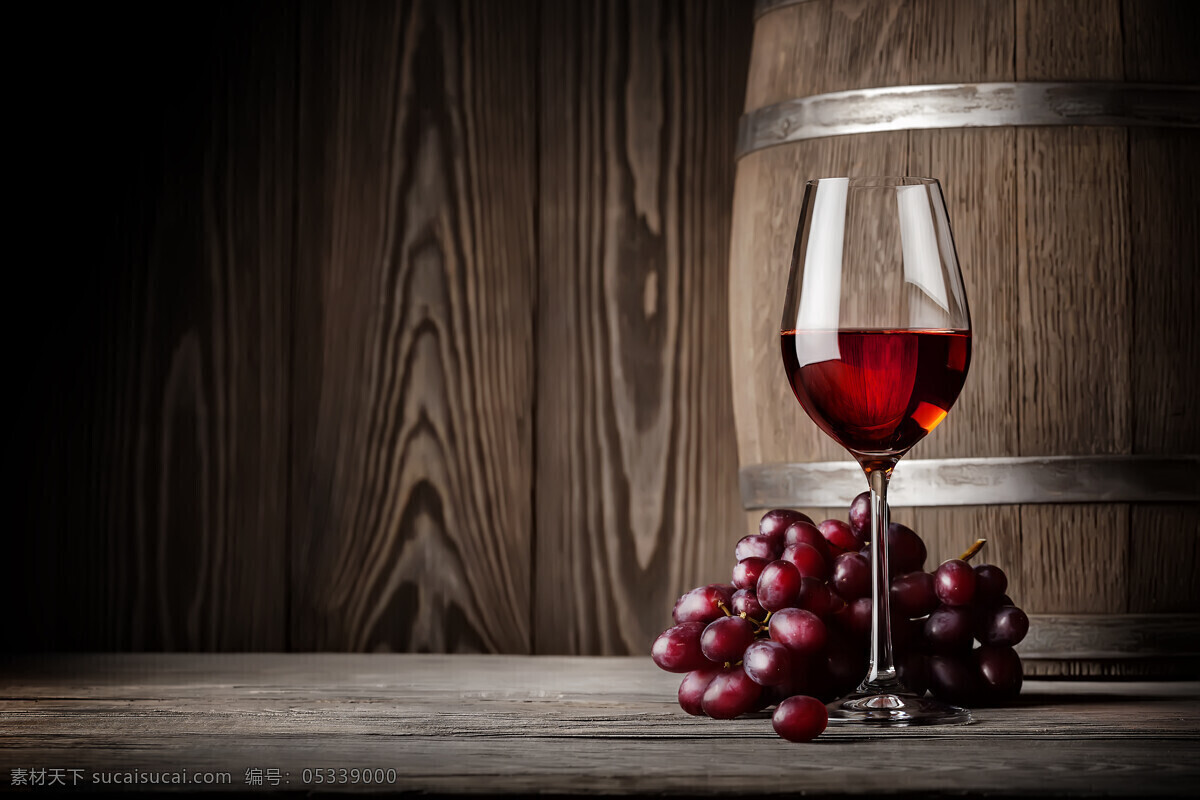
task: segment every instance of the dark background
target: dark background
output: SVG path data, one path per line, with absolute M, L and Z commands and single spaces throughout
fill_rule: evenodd
M 59 6 L 28 13 L 10 32 L 17 58 L 16 236 L 27 287 L 8 296 L 19 429 L 11 461 L 18 514 L 5 542 L 6 650 L 356 650 L 641 653 L 661 627 L 678 592 L 728 570 L 728 551 L 742 531 L 729 384 L 726 288 L 735 127 L 744 91 L 753 10 L 749 1 L 467 2 L 311 2 L 109 8 Z

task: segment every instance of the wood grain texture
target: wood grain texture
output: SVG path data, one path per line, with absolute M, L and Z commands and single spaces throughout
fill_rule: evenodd
M 42 141 L 27 153 L 48 149 L 74 172 L 69 182 L 48 181 L 57 196 L 42 212 L 59 219 L 44 289 L 27 297 L 33 308 L 45 302 L 39 326 L 54 329 L 42 340 L 28 387 L 28 420 L 40 428 L 18 470 L 29 472 L 28 523 L 17 536 L 21 567 L 4 582 L 13 595 L 4 615 L 16 628 L 6 646 L 19 649 L 102 648 L 209 650 L 282 647 L 286 596 L 286 469 L 288 398 L 295 92 L 295 18 L 289 6 L 213 10 L 168 43 L 130 36 L 131 25 L 172 26 L 177 12 L 163 7 L 140 17 L 120 11 L 101 16 L 89 12 L 61 21 L 66 58 L 87 61 L 67 95 L 54 98 L 74 115 L 72 142 Z M 51 131 L 68 130 L 61 109 L 39 117 Z M 79 118 L 109 120 L 90 137 L 79 137 Z
M 1123 45 L 1121 0 L 1015 0 L 1015 15 L 1016 46 L 1014 58 L 1017 81 L 1121 80 L 1125 78 Z M 1153 16 L 1153 9 L 1147 9 L 1149 16 Z
M 879 732 L 850 726 L 830 728 L 802 751 L 775 735 L 766 717 L 719 721 L 687 716 L 676 704 L 678 676 L 661 672 L 645 657 L 615 658 L 395 655 L 279 655 L 175 656 L 167 654 L 7 662 L 0 706 L 0 770 L 61 765 L 89 770 L 206 770 L 231 772 L 230 788 L 246 791 L 245 769 L 272 767 L 291 773 L 288 790 L 314 789 L 301 783 L 304 768 L 394 768 L 395 784 L 336 788 L 435 795 L 490 793 L 495 795 L 862 796 L 896 793 L 915 796 L 1190 796 L 1200 772 L 1194 755 L 1200 742 L 1200 685 L 1193 681 L 1167 688 L 1141 683 L 1026 682 L 1021 699 L 1007 708 L 977 709 L 974 725 Z
M 611 653 L 642 652 L 668 621 L 671 605 L 681 591 L 727 574 L 729 553 L 740 533 L 729 379 L 725 293 L 728 205 L 732 187 L 734 130 L 749 39 L 749 3 L 548 3 L 543 10 L 540 246 L 537 429 L 537 547 L 535 555 L 534 622 L 538 652 Z
M 413 3 L 385 7 L 330 3 L 311 8 L 301 30 L 301 147 L 307 175 L 299 195 L 293 450 L 292 646 L 301 649 L 499 651 L 526 652 L 530 649 L 530 578 L 532 510 L 536 165 L 535 136 L 536 4 Z

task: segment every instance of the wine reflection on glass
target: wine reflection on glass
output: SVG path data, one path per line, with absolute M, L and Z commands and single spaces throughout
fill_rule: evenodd
M 857 691 L 828 705 L 830 722 L 893 726 L 970 723 L 970 711 L 910 692 L 898 678 L 892 650 L 889 610 L 886 495 L 890 475 L 901 457 L 944 419 L 963 387 L 971 356 L 970 321 L 966 298 L 940 184 L 935 179 L 907 177 L 843 178 L 808 180 L 796 237 L 781 328 L 782 355 L 789 383 L 802 407 L 824 432 L 848 450 L 863 468 L 870 490 L 870 533 L 872 621 L 869 671 Z

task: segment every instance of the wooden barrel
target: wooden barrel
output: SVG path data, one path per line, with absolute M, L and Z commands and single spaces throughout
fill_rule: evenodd
M 848 501 L 866 486 L 856 464 L 809 420 L 787 387 L 779 352 L 780 305 L 806 178 L 845 175 L 937 176 L 943 185 L 972 311 L 975 351 L 964 392 L 944 423 L 899 463 L 892 486 L 892 518 L 916 528 L 930 546 L 930 562 L 955 556 L 978 537 L 987 539 L 986 559 L 1008 571 L 1012 597 L 1031 614 L 1031 633 L 1020 649 L 1032 675 L 1196 677 L 1200 648 L 1200 361 L 1200 61 L 1194 53 L 1197 3 L 1097 0 L 774 0 L 759 2 L 739 149 L 731 249 L 730 304 L 731 354 L 742 498 L 752 521 L 767 507 L 787 506 L 845 519 Z

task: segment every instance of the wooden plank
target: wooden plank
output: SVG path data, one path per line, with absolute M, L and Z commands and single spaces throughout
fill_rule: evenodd
M 1121 0 L 1121 28 L 1124 44 L 1124 77 L 1130 81 L 1137 81 L 1186 84 L 1200 82 L 1200 59 L 1196 58 L 1194 33 L 1200 26 L 1200 6 L 1188 0 Z
M 1131 511 L 1132 536 L 1128 557 L 1129 612 L 1200 612 L 1200 594 L 1197 590 L 1197 578 L 1200 574 L 1200 510 L 1194 505 L 1147 504 L 1134 506 Z
M 292 216 L 295 146 L 295 15 L 289 5 L 224 8 L 180 28 L 174 9 L 72 15 L 30 28 L 62 31 L 62 72 L 80 76 L 41 119 L 48 138 L 23 153 L 40 167 L 59 164 L 39 178 L 56 193 L 44 206 L 25 195 L 23 202 L 57 222 L 39 243 L 57 253 L 41 290 L 23 296 L 21 313 L 31 313 L 46 336 L 32 347 L 38 365 L 20 378 L 28 386 L 30 437 L 16 469 L 27 476 L 28 523 L 14 527 L 13 572 L 6 581 L 6 621 L 14 625 L 4 647 L 18 649 L 278 649 L 284 645 L 286 500 Z M 179 33 L 159 42 L 140 33 L 148 28 Z M 80 136 L 78 120 L 109 120 Z
M 966 83 L 1009 81 L 1014 79 L 1013 55 L 1015 44 L 1014 0 L 979 0 L 969 3 L 947 3 L 940 0 L 910 0 L 911 50 L 908 81 L 913 84 Z
M 726 264 L 736 116 L 740 107 L 752 7 L 749 3 L 547 3 L 543 18 L 537 415 L 537 540 L 535 557 L 534 624 L 538 653 L 642 653 L 668 620 L 670 607 L 680 592 L 729 572 L 729 555 L 741 529 L 729 387 Z
M 1128 453 L 1132 446 L 1129 408 L 1131 311 L 1129 304 L 1128 170 L 1125 155 L 1127 135 L 1123 129 L 1025 129 L 1018 133 L 1018 169 L 1025 175 L 1018 185 L 1018 285 L 1020 310 L 1018 423 L 1020 455 L 1053 454 Z M 1120 505 L 1021 508 L 1021 525 L 1026 573 L 1020 580 L 1031 591 L 1021 599 L 1029 611 L 1127 611 L 1127 574 L 1079 567 L 1123 560 L 1129 548 L 1129 507 Z
M 1125 76 L 1122 29 L 1121 0 L 1015 0 L 1016 22 L 1016 46 L 1014 54 L 1016 81 L 1122 80 Z
M 796 746 L 777 737 L 764 717 L 726 721 L 689 717 L 675 703 L 679 676 L 662 673 L 646 658 L 311 654 L 302 656 L 161 654 L 6 660 L 0 713 L 0 772 L 59 765 L 88 771 L 176 770 L 229 772 L 229 788 L 246 789 L 245 772 L 253 767 L 290 773 L 288 789 L 305 788 L 304 768 L 395 769 L 395 783 L 351 789 L 431 793 L 528 793 L 741 796 L 819 794 L 848 796 L 895 792 L 938 796 L 1059 794 L 1186 796 L 1200 774 L 1194 755 L 1200 736 L 1200 683 L 1158 684 L 1027 682 L 1021 700 L 1004 708 L 977 709 L 974 725 L 881 732 L 849 727 L 830 728 L 811 746 Z
M 291 645 L 298 649 L 500 651 L 527 652 L 532 646 L 529 617 L 533 471 L 533 314 L 535 294 L 535 112 L 537 3 L 459 3 L 372 5 L 330 3 L 314 6 L 304 15 L 301 37 L 301 159 L 307 174 L 298 196 L 299 234 L 296 292 L 292 505 L 293 518 Z
M 1196 267 L 1200 260 L 1200 210 L 1191 199 L 1200 180 L 1200 134 L 1190 131 L 1131 131 L 1129 134 L 1132 298 L 1133 312 L 1131 409 L 1134 453 L 1200 453 L 1200 414 L 1196 413 L 1196 398 L 1200 393 L 1200 282 Z M 1129 610 L 1200 611 L 1200 597 L 1194 577 L 1200 573 L 1200 506 L 1191 506 L 1148 505 L 1133 507 L 1130 520 L 1137 545 L 1130 547 Z M 1154 48 L 1134 36 L 1142 27 L 1136 26 L 1128 48 L 1152 64 L 1184 51 L 1177 47 L 1164 54 L 1145 52 Z M 1150 76 L 1163 79 L 1193 77 L 1178 63 L 1164 63 Z M 1151 15 L 1137 14 L 1139 24 Z

